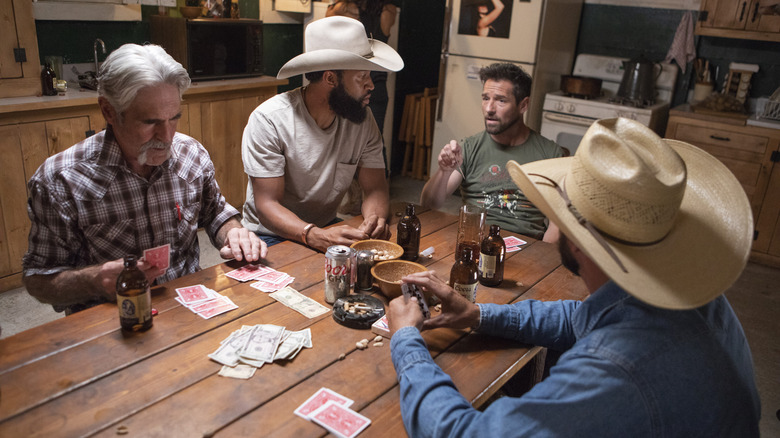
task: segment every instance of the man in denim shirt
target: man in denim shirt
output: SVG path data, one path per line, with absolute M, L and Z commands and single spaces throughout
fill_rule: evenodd
M 541 436 L 624 437 L 759 436 L 760 403 L 754 380 L 751 354 L 740 324 L 723 294 L 744 269 L 752 241 L 753 223 L 749 202 L 738 181 L 720 162 L 705 152 L 684 142 L 662 139 L 639 123 L 624 118 L 595 122 L 584 136 L 576 156 L 508 166 L 515 182 L 560 230 L 558 243 L 564 265 L 582 278 L 591 294 L 585 301 L 542 302 L 527 300 L 508 305 L 472 304 L 459 296 L 431 271 L 403 278 L 432 292 L 442 300 L 442 314 L 425 322 L 414 299 L 396 298 L 389 305 L 392 357 L 400 384 L 402 417 L 409 436 Z M 419 330 L 442 327 L 467 328 L 564 352 L 548 377 L 521 397 L 502 397 L 480 412 L 458 393 L 451 379 L 433 362 Z

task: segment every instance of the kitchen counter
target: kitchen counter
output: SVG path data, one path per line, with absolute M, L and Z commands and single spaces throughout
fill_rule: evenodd
M 31 96 L 0 99 L 0 114 L 4 114 L 25 111 L 33 111 L 75 107 L 96 104 L 98 95 L 97 91 L 81 89 L 75 84 L 70 83 L 67 92 L 54 96 Z M 280 80 L 270 76 L 197 82 L 193 82 L 190 88 L 184 93 L 184 98 L 210 93 L 252 89 L 283 85 L 287 84 L 288 80 Z

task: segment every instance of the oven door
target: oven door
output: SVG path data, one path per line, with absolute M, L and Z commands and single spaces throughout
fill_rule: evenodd
M 595 119 L 549 111 L 543 111 L 542 116 L 541 131 L 541 135 L 555 142 L 567 151 L 569 155 L 574 155 L 579 144 L 582 138 Z

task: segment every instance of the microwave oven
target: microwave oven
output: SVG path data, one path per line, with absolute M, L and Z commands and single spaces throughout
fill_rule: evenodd
M 151 42 L 162 46 L 173 58 L 184 66 L 193 81 L 213 80 L 259 76 L 263 74 L 263 42 L 262 21 L 253 19 L 232 19 L 212 18 L 192 19 L 164 16 L 150 16 Z

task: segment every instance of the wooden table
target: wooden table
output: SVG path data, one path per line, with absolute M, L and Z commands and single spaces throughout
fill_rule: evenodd
M 153 305 L 159 312 L 152 329 L 144 333 L 123 333 L 119 328 L 116 305 L 105 304 L 0 340 L 0 436 L 116 436 L 118 426 L 125 426 L 134 436 L 324 436 L 326 430 L 293 414 L 294 409 L 321 387 L 328 387 L 356 401 L 352 407 L 373 421 L 359 436 L 405 436 L 399 409 L 399 390 L 390 357 L 389 340 L 382 346 L 357 351 L 355 342 L 375 336 L 367 330 L 353 330 L 337 324 L 329 313 L 310 320 L 253 288 L 223 275 L 242 264 L 231 261 L 153 288 Z M 461 393 L 477 407 L 484 403 L 501 385 L 533 358 L 539 349 L 464 331 L 440 329 L 423 333 L 431 354 L 439 365 L 452 376 Z M 530 243 L 521 251 L 508 254 L 504 281 L 500 288 L 478 287 L 478 302 L 508 303 L 526 299 L 582 299 L 586 295 L 584 284 L 562 267 L 555 246 L 525 238 Z M 281 325 L 290 330 L 312 329 L 313 348 L 301 351 L 292 361 L 278 361 L 261 367 L 249 381 L 219 377 L 220 365 L 207 358 L 234 329 L 260 323 Z M 324 255 L 290 241 L 271 247 L 268 265 L 296 277 L 292 287 L 324 304 Z M 434 258 L 420 261 L 446 279 L 452 266 L 457 217 L 442 212 L 426 211 L 419 214 L 423 232 L 420 249 L 435 246 Z M 230 297 L 240 308 L 206 321 L 174 301 L 175 288 L 199 283 Z

